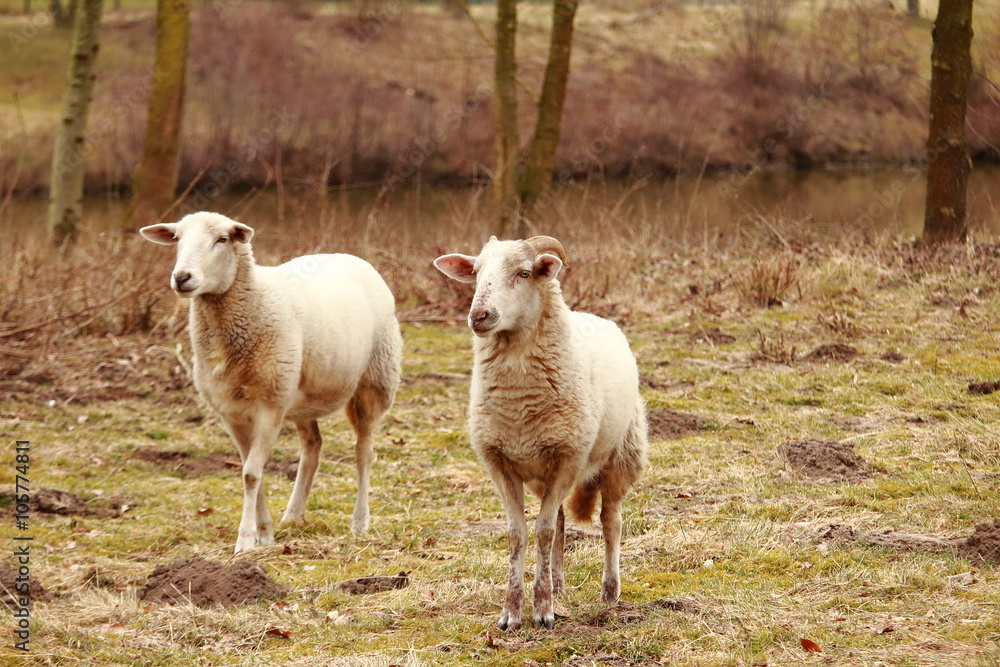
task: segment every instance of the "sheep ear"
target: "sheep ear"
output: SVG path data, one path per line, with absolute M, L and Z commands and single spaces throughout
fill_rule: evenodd
M 249 242 L 254 234 L 254 230 L 250 227 L 241 223 L 235 222 L 230 232 L 230 237 L 234 242 L 247 243 Z
M 165 245 L 170 245 L 178 242 L 175 232 L 177 227 L 177 223 L 162 223 L 143 227 L 138 232 L 146 239 L 152 242 Z
M 547 253 L 543 253 L 536 258 L 534 265 L 534 275 L 539 281 L 546 282 L 555 279 L 563 266 L 562 262 L 557 256 Z
M 474 265 L 476 257 L 459 254 L 449 254 L 437 258 L 433 263 L 436 268 L 450 278 L 462 282 L 475 282 L 476 280 Z

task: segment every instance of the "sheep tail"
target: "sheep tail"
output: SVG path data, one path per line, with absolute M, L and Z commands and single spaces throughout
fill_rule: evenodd
M 594 511 L 596 507 L 597 499 L 600 489 L 601 477 L 599 473 L 593 478 L 575 487 L 568 501 L 568 508 L 573 517 L 577 522 L 584 523 L 588 523 L 592 522 Z

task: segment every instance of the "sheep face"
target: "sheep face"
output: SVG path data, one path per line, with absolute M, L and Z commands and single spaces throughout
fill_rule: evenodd
M 477 284 L 468 319 L 469 326 L 477 336 L 484 337 L 497 333 L 517 330 L 533 325 L 540 317 L 542 306 L 540 286 L 555 279 L 563 265 L 559 257 L 548 253 L 537 254 L 534 248 L 526 241 L 499 241 L 493 236 L 477 257 L 458 254 L 443 255 L 435 260 L 434 266 L 453 279 Z
M 253 229 L 219 214 L 200 212 L 185 216 L 180 222 L 151 225 L 138 230 L 143 237 L 153 242 L 166 245 L 177 244 L 177 257 L 170 281 L 171 288 L 181 297 L 192 297 L 205 294 L 223 294 L 230 288 L 236 276 L 239 250 L 240 245 L 248 243 L 253 235 Z

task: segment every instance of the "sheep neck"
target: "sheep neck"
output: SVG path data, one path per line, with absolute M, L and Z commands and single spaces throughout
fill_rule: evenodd
M 537 321 L 519 329 L 499 332 L 484 339 L 477 339 L 477 357 L 486 367 L 497 367 L 500 374 L 515 370 L 526 370 L 537 362 L 550 369 L 555 357 L 567 352 L 563 343 L 570 336 L 569 309 L 562 297 L 561 290 L 556 280 L 542 286 L 542 302 Z
M 235 279 L 228 290 L 220 294 L 207 294 L 195 297 L 191 312 L 191 331 L 196 349 L 206 351 L 209 357 L 223 356 L 230 361 L 243 356 L 262 338 L 266 324 L 266 318 L 261 317 L 263 311 L 261 293 L 255 288 L 253 270 L 255 264 L 251 251 L 247 250 L 239 254 Z

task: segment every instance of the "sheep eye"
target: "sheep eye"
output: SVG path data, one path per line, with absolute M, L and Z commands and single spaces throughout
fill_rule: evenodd
M 216 244 L 224 244 L 228 242 L 228 238 L 227 236 L 223 236 L 218 239 L 217 238 Z
M 529 278 L 531 275 L 531 271 L 529 270 L 522 270 L 519 274 L 521 278 Z

